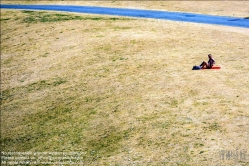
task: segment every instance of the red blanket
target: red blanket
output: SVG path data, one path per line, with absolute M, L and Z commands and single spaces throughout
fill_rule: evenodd
M 214 66 L 210 69 L 220 69 L 222 67 L 218 66 Z M 202 69 L 206 69 L 208 68 L 204 68 Z

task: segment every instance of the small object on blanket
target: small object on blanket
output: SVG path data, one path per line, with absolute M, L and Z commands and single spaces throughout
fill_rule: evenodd
M 201 66 L 193 66 L 192 70 L 200 70 L 201 68 Z

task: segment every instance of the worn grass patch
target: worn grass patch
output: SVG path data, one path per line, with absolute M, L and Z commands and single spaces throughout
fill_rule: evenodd
M 29 151 L 46 152 L 65 151 L 82 152 L 85 165 L 201 165 L 232 165 L 233 160 L 222 162 L 219 154 L 220 150 L 246 149 L 248 145 L 248 130 L 249 120 L 248 110 L 248 64 L 249 60 L 248 49 L 248 29 L 220 26 L 154 20 L 150 19 L 130 19 L 118 17 L 99 16 L 48 12 L 1 10 L 1 75 L 2 79 L 1 100 L 1 144 L 3 151 Z M 192 66 L 197 65 L 207 58 L 208 53 L 212 53 L 217 65 L 221 65 L 221 70 L 192 71 Z M 239 161 L 245 165 L 247 161 Z

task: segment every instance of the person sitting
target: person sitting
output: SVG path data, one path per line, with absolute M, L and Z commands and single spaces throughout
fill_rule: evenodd
M 211 54 L 209 54 L 208 57 L 209 58 L 208 63 L 204 61 L 202 63 L 200 66 L 203 70 L 203 68 L 210 69 L 211 69 L 215 63 L 215 60 L 213 59 Z

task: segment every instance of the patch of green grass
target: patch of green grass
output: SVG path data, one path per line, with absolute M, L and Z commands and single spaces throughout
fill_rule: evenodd
M 179 101 L 175 99 L 172 99 L 170 103 L 171 106 L 174 107 L 178 107 L 179 103 Z
M 46 57 L 50 54 L 47 52 L 44 54 L 40 56 L 42 57 Z
M 68 14 L 54 13 L 43 12 L 37 11 L 30 11 L 24 10 L 26 11 L 22 11 L 23 13 L 27 15 L 23 20 L 24 23 L 30 23 L 47 22 L 56 22 L 60 21 L 75 20 L 94 20 L 92 21 L 107 20 L 113 21 L 120 20 L 131 20 L 130 18 L 126 18 L 110 17 L 112 18 L 106 17 L 96 17 L 80 16 Z M 124 29 L 127 29 L 127 27 L 124 27 Z
M 194 146 L 194 148 L 198 148 L 204 146 L 202 143 L 195 143 Z
M 211 131 L 218 131 L 216 130 L 222 131 L 222 129 L 220 125 L 216 122 L 212 124 L 211 123 L 208 127 L 204 127 L 204 129 Z
M 14 59 L 12 57 L 7 59 L 2 61 L 2 64 L 5 65 L 11 63 Z
M 113 57 L 113 60 L 112 61 L 114 62 L 118 60 L 122 60 L 120 61 L 124 60 L 128 60 L 128 58 L 118 57 Z
M 28 23 L 45 22 L 55 22 L 59 21 L 74 20 L 82 20 L 82 17 L 78 16 L 71 15 L 65 14 L 61 14 L 55 13 L 57 14 L 51 13 L 41 12 L 27 11 L 23 11 L 23 13 L 27 14 L 27 18 L 26 16 L 23 20 L 23 22 Z
M 54 86 L 58 86 L 58 85 L 66 83 L 67 81 L 61 78 L 59 78 L 55 80 L 52 84 Z
M 171 126 L 172 125 L 168 122 L 164 122 L 166 123 L 161 124 L 161 127 L 164 129 L 169 129 Z
M 113 30 L 122 30 L 131 29 L 131 27 L 125 27 L 117 26 L 113 28 L 115 29 Z
M 33 11 L 23 10 L 25 11 L 21 11 L 24 13 L 33 14 L 35 12 Z
M 57 86 L 66 82 L 67 82 L 67 81 L 61 78 L 59 78 L 55 79 L 55 80 L 51 82 L 52 81 L 43 80 L 36 82 L 33 83 L 28 85 L 27 87 L 26 85 L 26 89 L 29 91 L 35 91 L 40 90 L 46 88 L 48 88 L 52 86 Z
M 91 149 L 91 155 L 94 155 L 99 154 L 106 157 L 110 156 L 123 146 L 121 146 L 121 141 L 125 139 L 128 139 L 132 131 L 130 129 L 122 131 L 120 131 L 117 127 L 111 126 L 109 126 L 108 129 L 104 130 L 102 134 L 96 135 L 91 139 L 87 141 L 88 149 Z
M 2 94 L 1 99 L 3 100 L 12 99 L 13 95 L 12 90 L 15 88 L 10 88 L 12 89 L 9 89 L 2 91 L 1 96 Z
M 96 137 L 96 138 L 89 141 L 88 144 L 90 147 L 91 145 L 91 149 L 96 149 L 94 150 L 99 151 L 114 152 L 118 147 L 118 142 L 120 142 L 120 140 L 121 140 L 123 136 L 118 133 L 114 132 L 110 132 L 112 133 L 109 133 L 105 135 L 98 137 Z
M 35 122 L 40 125 L 45 125 L 43 124 L 50 122 L 48 121 L 53 121 L 57 123 L 62 123 L 69 120 L 70 118 L 69 114 L 68 116 L 66 115 L 72 111 L 72 108 L 63 107 L 57 106 L 52 106 L 52 107 L 44 111 L 39 112 L 34 115 L 36 116 L 28 116 L 24 119 L 23 120 L 27 123 L 33 123 Z
M 16 150 L 20 150 L 24 148 L 29 148 L 38 147 L 43 143 L 54 137 L 57 137 L 64 134 L 65 133 L 67 133 L 74 136 L 76 131 L 69 125 L 66 125 L 66 127 L 61 127 L 64 126 L 69 122 L 72 122 L 72 117 L 70 114 L 72 110 L 72 108 L 68 107 L 62 107 L 58 105 L 58 106 L 46 110 L 40 111 L 37 113 L 31 113 L 27 115 L 22 118 L 22 122 L 18 125 L 23 128 L 23 132 L 19 132 L 16 134 L 14 134 L 10 137 L 6 136 L 2 141 L 1 144 L 7 146 L 12 144 L 16 144 L 18 146 L 15 146 Z M 76 137 L 71 141 L 77 142 Z M 54 124 L 56 125 L 51 126 L 49 125 Z M 45 128 L 46 128 L 50 130 L 44 130 Z
M 7 99 L 11 100 L 12 98 L 12 97 L 16 96 L 21 95 L 21 96 L 26 94 L 30 92 L 38 91 L 46 88 L 50 88 L 53 87 L 58 86 L 67 82 L 65 79 L 61 78 L 55 78 L 57 79 L 47 80 L 42 80 L 35 82 L 31 83 L 27 85 L 13 88 L 2 91 L 2 100 L 7 100 Z
M 1 22 L 4 21 L 10 20 L 10 18 L 1 18 L 0 20 Z
M 205 151 L 200 151 L 200 153 L 199 154 L 205 153 L 203 152 Z
M 88 97 L 85 97 L 85 102 L 88 103 L 96 102 L 100 102 L 101 98 L 100 100 L 100 97 L 96 97 L 96 98 L 90 96 L 86 96 Z

